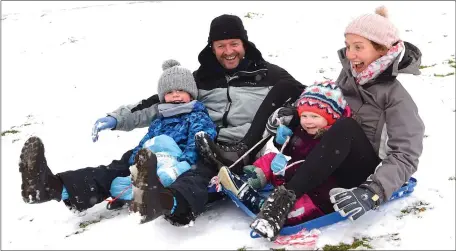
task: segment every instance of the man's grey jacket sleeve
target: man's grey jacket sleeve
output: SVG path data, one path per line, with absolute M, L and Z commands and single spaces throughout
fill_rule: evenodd
M 142 101 L 136 104 L 124 106 L 119 107 L 119 108 L 112 112 L 107 114 L 117 119 L 117 124 L 114 130 L 130 131 L 136 128 L 148 127 L 153 120 L 157 117 L 158 113 L 158 97 L 156 101 L 155 95 L 150 98 Z

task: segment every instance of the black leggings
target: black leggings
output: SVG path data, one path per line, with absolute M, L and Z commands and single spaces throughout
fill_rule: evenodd
M 335 177 L 336 182 L 340 187 L 349 188 L 356 187 L 365 181 L 370 175 L 374 173 L 376 167 L 381 161 L 361 127 L 353 118 L 342 118 L 337 121 L 323 136 L 320 142 L 310 153 L 303 164 L 297 170 L 295 174 L 290 181 L 286 183 L 285 187 L 290 190 L 294 191 L 298 198 L 314 189 L 326 181 L 331 176 Z
M 297 84 L 295 81 L 280 81 L 275 85 L 273 86 L 263 101 L 255 115 L 252 122 L 251 126 L 242 141 L 250 148 L 254 146 L 258 142 L 262 139 L 262 136 L 266 126 L 267 121 L 270 115 L 277 109 L 284 106 L 289 102 L 294 102 L 304 90 L 305 86 Z M 255 153 L 262 148 L 259 146 L 253 152 Z

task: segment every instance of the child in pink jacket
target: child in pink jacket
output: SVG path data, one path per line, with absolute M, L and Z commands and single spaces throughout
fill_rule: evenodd
M 319 142 L 322 134 L 334 124 L 336 120 L 344 116 L 350 116 L 350 110 L 338 86 L 330 81 L 310 85 L 301 95 L 295 105 L 300 118 L 300 125 L 295 128 L 291 129 L 283 125 L 279 126 L 275 139 L 276 144 L 285 145 L 282 153 L 269 153 L 261 157 L 251 165 L 243 167 L 245 175 L 240 179 L 247 180 L 248 185 L 258 191 L 262 190 L 266 184 L 271 183 L 274 187 L 284 184 L 291 178 L 310 152 Z M 328 197 L 329 190 L 337 186 L 334 180 L 330 178 L 309 194 L 305 194 L 298 199 L 288 216 L 286 225 L 293 225 L 322 216 L 329 210 L 321 209 L 316 205 L 320 204 L 324 207 L 323 203 L 330 200 L 327 198 L 317 198 L 320 197 Z M 240 197 L 250 196 L 241 186 L 239 183 L 233 182 L 232 175 L 225 167 L 219 174 L 220 181 L 225 188 L 238 195 L 242 202 L 248 200 Z M 254 199 L 258 203 L 250 203 L 251 197 L 246 205 L 255 213 L 261 206 L 263 199 Z M 289 156 L 292 158 L 288 160 L 285 155 Z

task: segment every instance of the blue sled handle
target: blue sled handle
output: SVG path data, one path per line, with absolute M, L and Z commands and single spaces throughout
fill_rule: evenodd
M 251 229 L 250 236 L 252 239 L 260 238 L 261 236 L 254 231 L 252 230 Z

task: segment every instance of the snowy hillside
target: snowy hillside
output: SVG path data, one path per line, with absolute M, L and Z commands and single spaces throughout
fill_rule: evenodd
M 90 135 L 94 121 L 122 105 L 135 103 L 156 93 L 156 86 L 164 59 L 175 58 L 190 70 L 199 67 L 197 56 L 206 44 L 211 20 L 218 15 L 229 13 L 242 17 L 250 40 L 254 42 L 267 60 L 282 67 L 305 85 L 324 78 L 336 78 L 341 68 L 335 51 L 344 46 L 343 30 L 350 20 L 361 14 L 374 11 L 382 2 L 116 2 L 9 2 L 1 2 L 2 17 L 1 84 L 1 210 L 1 249 L 242 249 L 267 249 L 280 247 L 262 239 L 251 239 L 249 225 L 252 220 L 228 200 L 217 203 L 195 221 L 193 226 L 177 228 L 161 218 L 139 226 L 136 215 L 129 215 L 127 209 L 107 211 L 104 202 L 82 213 L 71 212 L 60 201 L 28 206 L 23 202 L 20 193 L 21 178 L 18 168 L 20 151 L 25 141 L 32 135 L 39 136 L 44 142 L 48 164 L 54 173 L 108 163 L 136 145 L 147 129 L 138 129 L 131 132 L 103 131 L 95 144 Z M 392 20 L 400 30 L 402 38 L 416 45 L 422 52 L 422 75 L 398 77 L 416 101 L 426 128 L 423 152 L 417 174 L 418 185 L 410 197 L 390 203 L 367 215 L 355 223 L 344 222 L 320 229 L 321 233 L 315 247 L 306 247 L 316 249 L 364 238 L 366 245 L 376 249 L 455 249 L 455 58 L 455 2 L 412 2 L 385 2 Z

